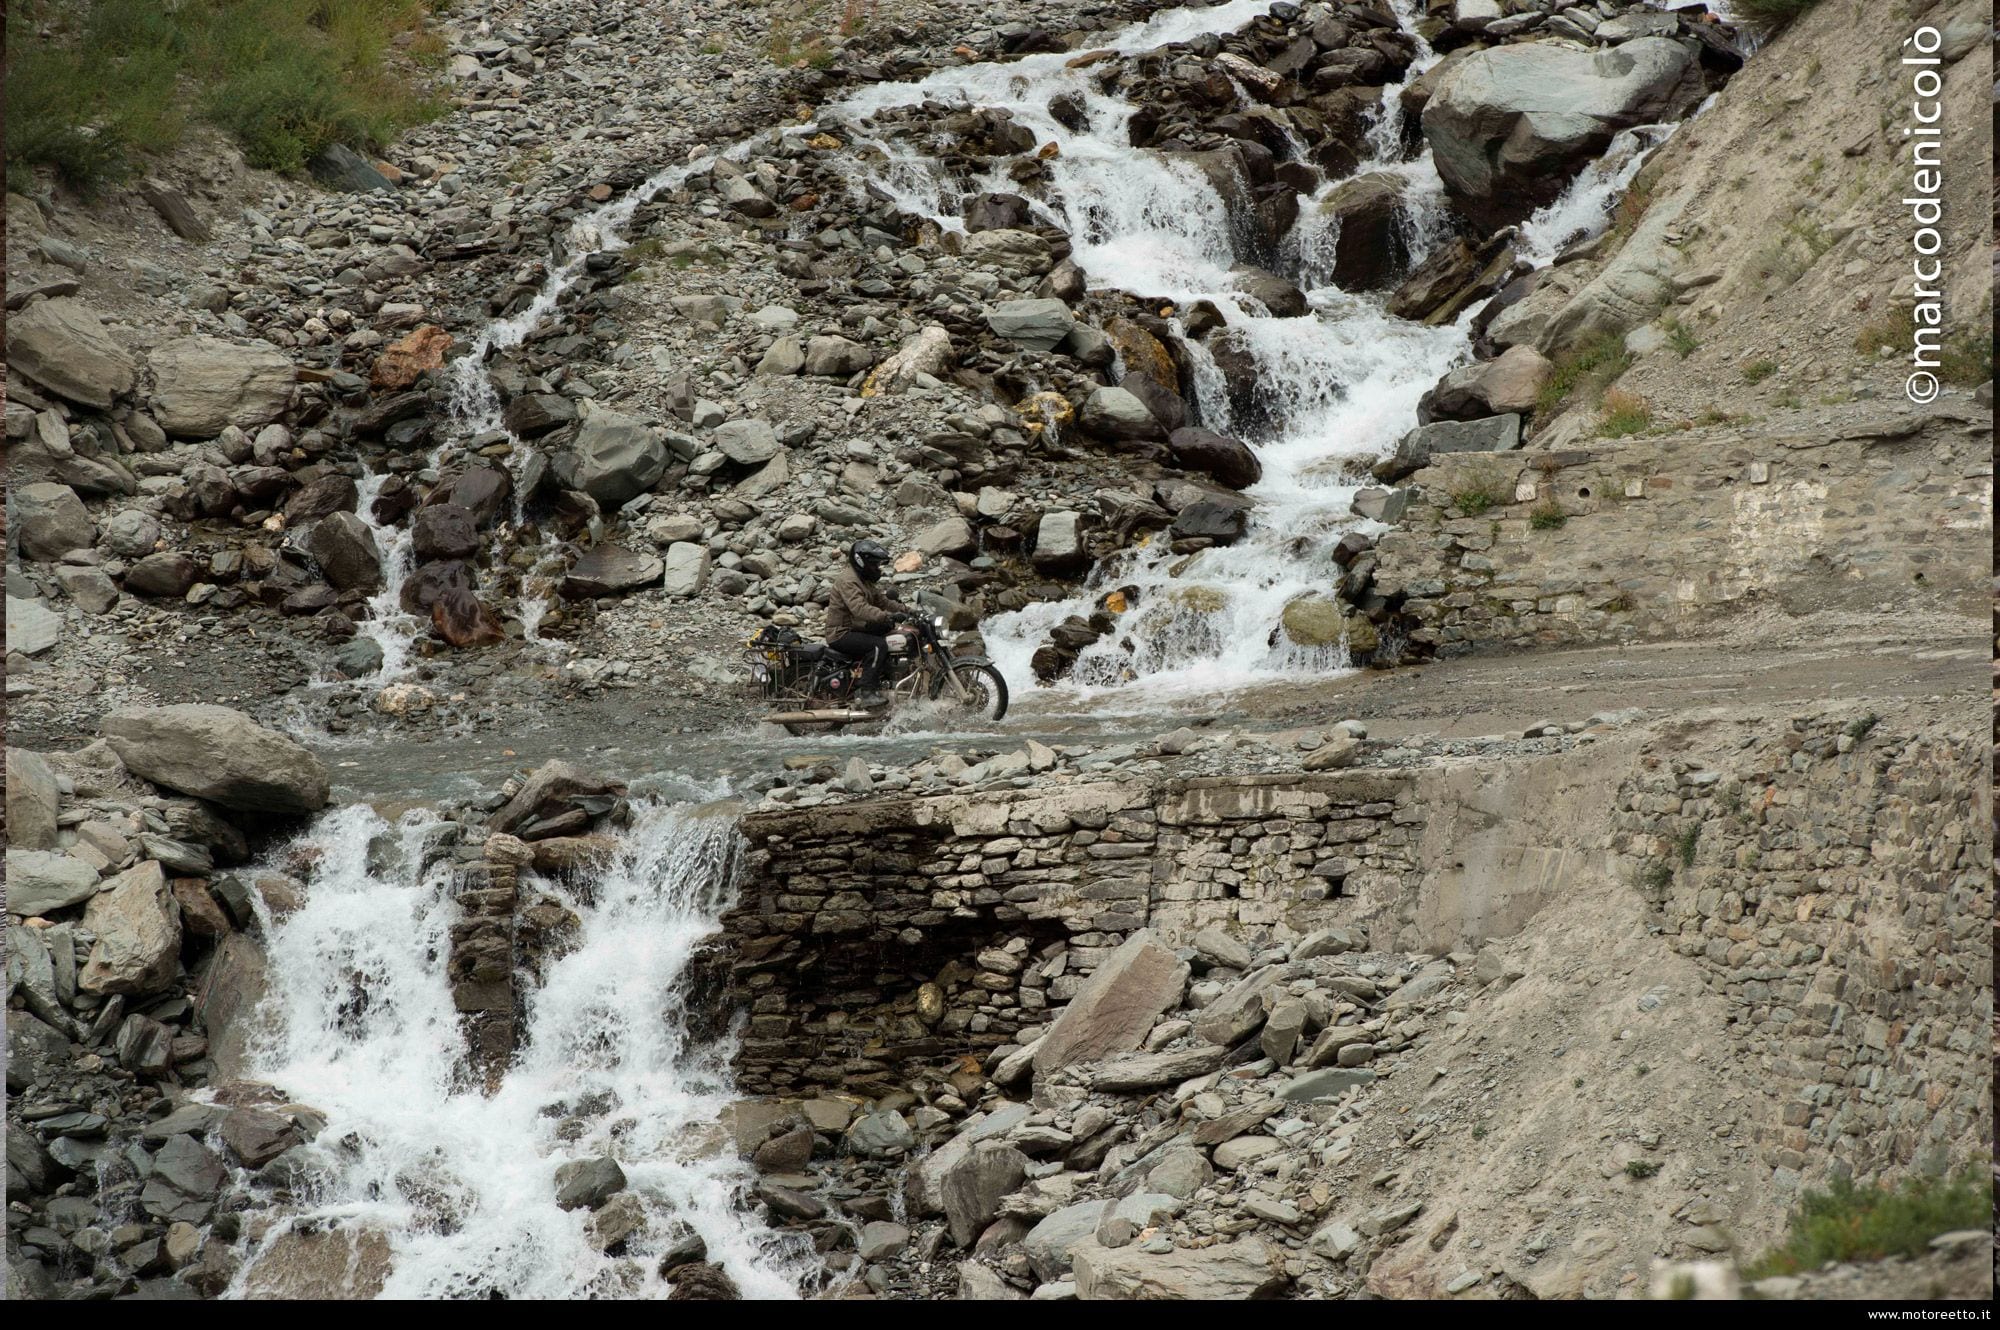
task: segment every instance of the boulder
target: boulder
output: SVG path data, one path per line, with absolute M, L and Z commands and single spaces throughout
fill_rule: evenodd
M 1229 495 L 1227 499 L 1203 499 L 1183 507 L 1175 517 L 1168 533 L 1175 539 L 1203 539 L 1219 545 L 1230 544 L 1241 538 L 1247 529 L 1250 511 L 1248 502 Z
M 68 485 L 49 482 L 39 482 L 17 486 L 10 491 L 13 522 L 23 556 L 32 561 L 53 561 L 72 550 L 92 548 L 96 541 L 96 528 L 82 502 Z
M 1212 430 L 1187 426 L 1169 434 L 1166 443 L 1174 455 L 1174 466 L 1203 474 L 1235 490 L 1242 490 L 1264 478 L 1264 467 L 1248 444 Z
M 58 582 L 69 599 L 85 612 L 96 615 L 107 613 L 117 605 L 119 588 L 100 567 L 57 566 L 56 573 Z
M 617 1161 L 607 1156 L 567 1162 L 557 1168 L 555 1176 L 557 1205 L 563 1210 L 594 1209 L 627 1187 L 627 1178 Z
M 1195 1036 L 1209 1043 L 1231 1048 L 1257 1030 L 1266 1020 L 1269 996 L 1279 987 L 1281 972 L 1278 967 L 1267 967 L 1243 978 L 1202 1009 L 1194 1024 Z
M 727 422 L 716 427 L 713 434 L 715 447 L 731 462 L 741 466 L 760 466 L 770 461 L 783 450 L 772 423 L 761 419 L 745 419 Z
M 472 511 L 455 503 L 427 504 L 416 510 L 412 522 L 412 548 L 418 562 L 425 563 L 443 559 L 468 558 L 476 553 L 480 545 L 475 517 Z
M 954 1244 L 970 1250 L 974 1240 L 997 1215 L 1000 1202 L 1023 1184 L 1030 1160 L 1015 1147 L 995 1140 L 977 1144 L 945 1172 L 940 1183 L 940 1197 Z
M 354 513 L 336 512 L 320 519 L 313 525 L 307 546 L 329 584 L 342 591 L 378 592 L 386 585 L 379 550 L 372 529 Z
M 1109 1249 L 1092 1240 L 1077 1244 L 1072 1255 L 1078 1300 L 1124 1300 L 1233 1301 L 1276 1298 L 1290 1285 L 1283 1250 L 1252 1236 L 1197 1249 L 1179 1249 L 1163 1253 L 1150 1252 L 1139 1244 Z
M 131 392 L 136 382 L 137 360 L 112 338 L 94 311 L 80 300 L 64 297 L 39 301 L 6 317 L 7 367 L 68 401 L 107 411 L 116 399 Z
M 53 648 L 61 638 L 62 618 L 37 600 L 7 595 L 6 600 L 6 644 L 8 652 L 32 656 Z
M 69 1040 L 65 1035 L 26 1011 L 10 1010 L 6 1014 L 6 1087 L 10 1093 L 19 1094 L 63 1068 L 69 1058 Z M 14 1165 L 13 1134 L 18 1128 L 10 1121 L 8 1125 L 9 1141 L 9 1164 Z
M 227 1171 L 219 1156 L 191 1135 L 181 1134 L 170 1138 L 153 1158 L 153 1169 L 140 1195 L 140 1202 L 146 1213 L 163 1222 L 205 1223 L 212 1213 L 215 1199 L 227 1178 Z
M 1211 1046 L 1120 1057 L 1103 1063 L 1091 1073 L 1091 1086 L 1095 1091 L 1127 1093 L 1179 1083 L 1220 1069 L 1228 1050 Z
M 1036 568 L 1050 572 L 1075 571 L 1089 560 L 1082 543 L 1080 514 L 1070 511 L 1043 512 L 1036 529 L 1035 544 L 1029 560 Z
M 862 396 L 901 394 L 924 377 L 938 378 L 945 374 L 953 348 L 948 330 L 938 325 L 927 325 L 875 368 L 862 387 Z
M 131 772 L 155 783 L 232 809 L 293 815 L 314 812 L 326 805 L 330 793 L 327 771 L 321 760 L 291 738 L 258 725 L 240 711 L 213 705 L 181 704 L 168 706 L 127 708 L 107 714 L 99 727 L 107 742 Z
M 803 368 L 807 375 L 846 378 L 869 368 L 873 363 L 873 353 L 865 346 L 843 337 L 828 335 L 809 338 L 805 348 Z
M 755 368 L 755 373 L 764 376 L 789 376 L 799 374 L 806 366 L 806 354 L 797 337 L 786 336 L 776 338 L 760 359 Z
M 1079 414 L 1079 420 L 1085 429 L 1104 438 L 1118 440 L 1165 438 L 1166 432 L 1144 401 L 1123 386 L 1101 387 L 1091 392 Z
M 651 489 L 665 472 L 668 461 L 668 449 L 641 419 L 600 407 L 588 406 L 571 444 L 551 459 L 551 472 L 561 487 L 586 493 L 605 513 L 612 513 L 637 496 Z
M 1232 270 L 1237 289 L 1263 305 L 1270 316 L 1282 318 L 1299 317 L 1308 313 L 1307 298 L 1297 285 L 1285 278 L 1259 268 L 1240 266 Z
M 426 325 L 417 328 L 386 347 L 371 369 L 371 383 L 377 390 L 398 391 L 411 387 L 422 374 L 443 367 L 445 355 L 453 343 L 453 337 L 441 327 Z
M 104 523 L 103 546 L 112 553 L 127 559 L 140 558 L 152 553 L 162 534 L 160 522 L 150 514 L 138 509 L 128 509 L 109 516 Z
M 576 407 L 570 399 L 554 393 L 532 393 L 518 396 L 509 401 L 503 415 L 503 424 L 507 430 L 522 439 L 535 438 L 575 421 L 577 417 Z
M 1028 200 L 1017 194 L 997 192 L 978 195 L 963 206 L 962 221 L 968 233 L 1002 230 L 1020 230 L 1032 222 L 1032 211 Z
M 449 506 L 461 508 L 470 513 L 475 526 L 483 529 L 510 512 L 508 504 L 513 488 L 513 477 L 501 465 L 474 465 L 446 475 L 424 499 L 420 513 L 425 509 Z
M 561 586 L 562 596 L 572 599 L 619 595 L 658 583 L 663 578 L 664 566 L 661 560 L 649 553 L 637 552 L 615 544 L 603 544 L 586 551 L 570 569 Z
M 961 254 L 967 262 L 995 268 L 1008 272 L 1038 276 L 1049 272 L 1056 264 L 1048 241 L 1034 232 L 1017 229 L 992 229 L 969 234 L 963 242 Z
M 1374 471 L 1375 478 L 1391 484 L 1396 483 L 1428 465 L 1433 456 L 1446 453 L 1512 450 L 1521 446 L 1521 415 L 1508 413 L 1471 421 L 1441 421 L 1421 426 L 1403 436 L 1393 457 L 1377 465 Z
M 969 1123 L 956 1135 L 910 1164 L 905 1179 L 905 1197 L 912 1212 L 918 1215 L 943 1214 L 943 1178 L 981 1142 L 1002 1137 L 1027 1120 L 1032 1110 L 1028 1104 L 1004 1103 Z
M 1068 306 L 1059 299 L 1004 300 L 988 308 L 986 315 L 987 326 L 998 336 L 1012 341 L 1028 350 L 1046 352 L 1053 351 L 1068 335 L 1074 325 L 1074 318 Z M 985 235 L 1008 234 L 1003 232 L 989 232 Z
M 268 1109 L 252 1107 L 239 1107 L 231 1110 L 221 1119 L 220 1134 L 227 1150 L 245 1168 L 258 1169 L 293 1147 L 303 1143 L 305 1137 L 290 1118 Z
M 1101 963 L 1037 1045 L 1033 1063 L 1036 1073 L 1045 1074 L 1076 1062 L 1092 1061 L 1137 1049 L 1159 1016 L 1179 1003 L 1189 974 L 1189 965 L 1156 940 L 1150 930 L 1140 929 Z
M 6 788 L 5 797 L 7 844 L 10 855 L 15 850 L 45 850 L 54 848 L 57 842 L 57 820 L 60 804 L 60 788 L 54 771 L 42 755 L 31 750 L 9 746 L 6 751 L 5 768 Z M 7 878 L 10 889 L 16 884 L 11 870 Z
M 358 504 L 358 487 L 352 478 L 339 474 L 321 475 L 308 482 L 292 494 L 284 506 L 283 513 L 288 526 L 297 527 L 338 512 L 354 512 Z
M 1508 414 L 1524 416 L 1534 411 L 1540 394 L 1554 370 L 1552 364 L 1531 346 L 1514 346 L 1495 359 L 1452 369 L 1419 403 L 1419 421 L 1425 424 L 1440 420 L 1467 421 Z
M 945 555 L 955 556 L 968 553 L 976 548 L 976 537 L 970 524 L 964 517 L 948 517 L 921 532 L 913 541 L 914 548 L 930 556 Z
M 106 881 L 86 907 L 83 926 L 97 937 L 86 963 L 77 978 L 83 991 L 101 994 L 146 994 L 168 987 L 178 973 L 182 932 L 179 908 L 159 863 L 147 860 Z
M 201 578 L 202 568 L 189 555 L 174 551 L 164 551 L 142 557 L 128 569 L 123 582 L 125 590 L 136 595 L 162 599 L 180 599 Z
M 706 586 L 711 567 L 708 546 L 691 542 L 678 542 L 669 546 L 663 564 L 663 589 L 667 595 L 675 597 L 691 597 L 699 594 Z
M 1522 219 L 1559 196 L 1577 170 L 1603 150 L 1618 132 L 1635 125 L 1672 119 L 1698 102 L 1704 88 L 1694 55 L 1672 39 L 1645 37 L 1592 53 L 1551 41 L 1499 45 L 1465 58 L 1441 79 L 1422 112 L 1422 126 L 1450 200 L 1481 230 L 1490 230 Z
M 1126 1219 L 1137 1229 L 1168 1221 L 1183 1207 L 1181 1199 L 1167 1194 L 1141 1192 L 1116 1200 L 1089 1200 L 1062 1207 L 1040 1220 L 1022 1240 L 1022 1249 L 1033 1271 L 1046 1282 L 1060 1279 L 1071 1271 L 1072 1254 L 1081 1244 L 1094 1243 L 1100 1224 L 1107 1219 Z
M 429 615 L 433 630 L 450 645 L 456 648 L 467 648 L 497 644 L 505 639 L 505 626 L 496 613 L 464 586 L 452 586 L 439 593 L 429 606 Z
M 153 416 L 171 437 L 210 439 L 232 424 L 251 433 L 279 417 L 290 401 L 295 375 L 291 359 L 270 346 L 240 346 L 212 337 L 198 336 L 166 342 L 150 355 L 154 381 Z
M 1338 228 L 1331 276 L 1335 284 L 1345 291 L 1365 291 L 1386 288 L 1408 261 L 1408 250 L 1402 234 L 1401 203 L 1405 182 L 1403 177 L 1385 172 L 1371 172 L 1348 179 L 1328 193 L 1319 206 L 1330 223 Z
M 99 873 L 92 865 L 66 853 L 21 848 L 11 845 L 6 850 L 6 884 L 7 912 L 25 917 L 40 916 L 90 899 L 99 890 Z M 9 804 L 13 802 L 12 778 L 10 773 Z
M 1514 229 L 1506 228 L 1478 244 L 1457 236 L 1438 246 L 1393 292 L 1384 306 L 1389 314 L 1434 326 L 1452 322 L 1471 304 L 1499 290 L 1509 280 L 1517 261 L 1513 245 Z
M 545 763 L 529 776 L 518 793 L 488 820 L 489 832 L 511 834 L 534 822 L 545 820 L 577 808 L 596 813 L 606 812 L 627 789 L 622 782 L 588 773 L 563 760 L 557 759 Z

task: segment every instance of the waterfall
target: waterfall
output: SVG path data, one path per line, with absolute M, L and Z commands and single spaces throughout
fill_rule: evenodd
M 728 1066 L 734 1043 L 696 1044 L 682 1020 L 682 988 L 689 961 L 730 900 L 742 845 L 731 817 L 684 806 L 642 807 L 608 868 L 575 882 L 535 879 L 531 885 L 579 916 L 571 950 L 548 964 L 539 989 L 522 975 L 521 1049 L 487 1094 L 470 1073 L 446 967 L 457 909 L 450 890 L 452 857 L 441 826 L 416 813 L 391 826 L 363 805 L 329 814 L 280 858 L 314 864 L 306 905 L 282 920 L 268 920 L 270 985 L 250 1074 L 328 1118 L 308 1155 L 318 1180 L 301 1199 L 293 1223 L 381 1233 L 392 1251 L 385 1298 L 659 1296 L 667 1289 L 656 1268 L 679 1223 L 691 1226 L 748 1297 L 796 1297 L 814 1263 L 809 1241 L 768 1231 L 735 1200 L 751 1177 L 718 1119 L 732 1098 Z M 565 1161 L 614 1156 L 647 1214 L 647 1229 L 614 1258 L 587 1242 L 588 1211 L 557 1208 L 555 1172 Z M 257 1259 L 286 1228 L 282 1224 L 249 1250 L 234 1295 L 254 1286 Z
M 505 428 L 500 401 L 486 366 L 492 353 L 519 345 L 552 312 L 585 271 L 590 254 L 627 248 L 624 231 L 638 207 L 714 165 L 714 154 L 657 172 L 632 189 L 576 219 L 554 245 L 554 262 L 531 301 L 513 314 L 489 322 L 445 369 L 448 391 L 443 443 L 429 456 L 425 469 L 435 472 L 464 444 L 476 439 L 489 443 L 495 435 L 514 445 L 517 462 L 522 455 L 519 439 Z M 409 523 L 394 525 L 377 522 L 371 507 L 387 475 L 371 473 L 364 478 L 358 516 L 371 529 L 384 556 L 386 588 L 370 600 L 370 615 L 359 631 L 383 647 L 383 663 L 374 680 L 385 684 L 408 672 L 410 646 L 422 626 L 420 620 L 402 610 L 400 599 L 403 585 L 414 566 Z M 551 605 L 546 594 L 531 598 L 524 581 L 519 614 L 529 641 Z M 738 159 L 750 150 L 754 137 L 733 146 L 721 155 Z M 516 484 L 515 518 L 520 522 L 523 499 Z M 529 577 L 548 573 L 546 565 L 536 565 Z
M 1035 687 L 1029 659 L 1054 625 L 1075 613 L 1088 616 L 1105 590 L 1137 586 L 1137 604 L 1106 637 L 1083 651 L 1066 686 L 1086 694 L 1140 683 L 1148 693 L 1207 692 L 1346 664 L 1339 646 L 1294 644 L 1279 627 L 1283 607 L 1304 594 L 1330 594 L 1338 572 L 1328 554 L 1342 533 L 1373 526 L 1349 512 L 1354 491 L 1368 483 L 1367 468 L 1414 425 L 1417 400 L 1468 351 L 1465 324 L 1432 329 L 1385 314 L 1380 293 L 1343 292 L 1324 277 L 1331 241 L 1314 199 L 1301 201 L 1304 220 L 1290 254 L 1312 309 L 1306 318 L 1272 318 L 1240 289 L 1233 267 L 1254 257 L 1242 251 L 1223 202 L 1196 169 L 1168 154 L 1132 149 L 1126 131 L 1136 105 L 1099 90 L 1088 69 L 1067 69 L 1068 55 L 943 69 L 917 82 L 864 88 L 834 109 L 846 124 L 860 127 L 867 182 L 903 207 L 959 231 L 958 188 L 919 150 L 869 130 L 869 116 L 926 102 L 1006 111 L 1059 151 L 1048 163 L 1050 187 L 1036 206 L 1072 237 L 1072 256 L 1092 286 L 1141 293 L 1185 306 L 1212 300 L 1251 359 L 1275 424 L 1243 433 L 1264 467 L 1249 531 L 1238 543 L 1178 558 L 1160 540 L 1108 560 L 1078 597 L 994 617 L 983 626 L 989 652 L 1015 690 Z M 1399 127 L 1401 86 L 1387 87 L 1361 171 L 1391 172 L 1405 181 L 1402 224 L 1418 258 L 1447 231 L 1443 192 L 1427 148 L 1406 161 Z M 1239 28 L 1268 9 L 1268 0 L 1241 0 L 1212 8 L 1169 11 L 1104 44 L 1126 53 Z M 1189 341 L 1196 371 L 1190 391 L 1210 427 L 1229 427 L 1220 377 L 1206 348 Z M 1074 132 L 1052 118 L 1047 104 L 1061 94 L 1082 100 L 1090 128 Z M 971 192 L 1015 187 L 996 171 L 971 184 Z M 1417 6 L 1400 0 L 1397 17 L 1408 28 Z M 1423 46 L 1413 77 L 1436 58 Z

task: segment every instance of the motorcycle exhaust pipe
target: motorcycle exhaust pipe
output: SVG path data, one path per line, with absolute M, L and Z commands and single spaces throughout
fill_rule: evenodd
M 845 708 L 788 712 L 769 714 L 763 718 L 765 723 L 776 724 L 850 723 L 882 719 L 885 712 Z

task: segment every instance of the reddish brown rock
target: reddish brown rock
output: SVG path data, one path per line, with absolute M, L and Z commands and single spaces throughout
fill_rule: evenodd
M 454 339 L 443 328 L 425 324 L 403 338 L 390 344 L 378 358 L 372 371 L 371 382 L 378 389 L 395 391 L 410 388 L 422 373 L 440 368 Z

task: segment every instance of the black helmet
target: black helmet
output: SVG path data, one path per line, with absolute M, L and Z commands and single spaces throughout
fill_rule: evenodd
M 863 581 L 871 584 L 880 581 L 884 567 L 891 559 L 890 552 L 876 540 L 864 539 L 854 543 L 850 548 L 848 555 L 849 562 Z

